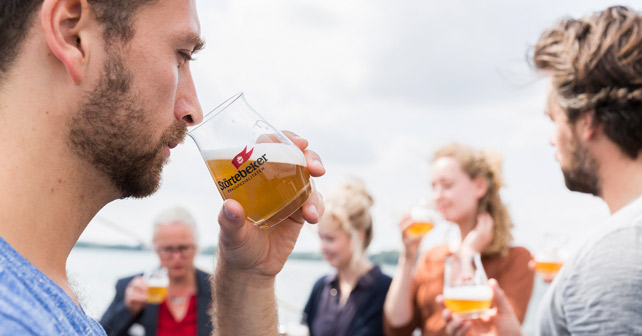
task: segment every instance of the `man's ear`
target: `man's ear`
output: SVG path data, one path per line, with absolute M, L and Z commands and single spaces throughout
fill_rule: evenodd
M 48 46 L 57 59 L 62 63 L 74 83 L 78 84 L 83 80 L 84 68 L 87 62 L 87 45 L 90 39 L 89 22 L 92 18 L 89 6 L 85 0 L 44 0 L 41 12 L 41 23 Z
M 577 134 L 581 135 L 581 138 L 585 140 L 589 140 L 595 137 L 598 130 L 598 125 L 594 121 L 595 116 L 594 115 L 594 110 L 586 111 L 580 116 L 575 124 Z

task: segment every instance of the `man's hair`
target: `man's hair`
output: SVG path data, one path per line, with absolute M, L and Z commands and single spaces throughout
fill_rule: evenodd
M 1 0 L 0 5 L 0 82 L 15 60 L 31 27 L 36 16 L 37 10 L 42 6 L 42 0 Z M 112 41 L 118 38 L 125 42 L 133 37 L 132 20 L 135 13 L 141 6 L 152 3 L 158 0 L 87 0 L 94 15 L 98 21 L 104 24 L 104 36 L 107 41 Z
M 533 61 L 536 68 L 548 72 L 552 78 L 552 85 L 565 112 L 570 123 L 575 123 L 579 117 L 585 113 L 593 113 L 594 126 L 601 125 L 607 137 L 615 143 L 629 158 L 636 159 L 642 149 L 642 17 L 640 13 L 626 7 L 614 6 L 580 19 L 565 18 L 554 27 L 544 31 L 534 49 Z

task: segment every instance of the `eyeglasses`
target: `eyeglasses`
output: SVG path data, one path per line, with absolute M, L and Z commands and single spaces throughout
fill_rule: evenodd
M 176 251 L 181 257 L 185 257 L 188 253 L 194 252 L 193 251 L 195 247 L 194 245 L 180 245 L 178 246 L 162 246 L 156 247 L 156 251 L 158 252 L 161 257 L 171 257 Z

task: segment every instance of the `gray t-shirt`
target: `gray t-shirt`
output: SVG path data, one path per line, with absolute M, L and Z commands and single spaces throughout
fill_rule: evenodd
M 45 336 L 76 335 L 106 335 L 99 323 L 87 316 L 63 290 L 48 277 L 27 260 L 8 244 L 1 236 L 0 239 L 0 336 L 31 335 Z
M 598 230 L 578 251 L 574 258 L 564 265 L 541 302 L 537 330 L 537 335 L 642 335 L 642 197 L 639 197 L 611 216 L 605 225 Z

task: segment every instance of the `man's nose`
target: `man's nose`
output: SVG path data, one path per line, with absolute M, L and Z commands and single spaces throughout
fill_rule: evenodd
M 186 71 L 179 76 L 178 90 L 175 105 L 175 115 L 176 119 L 185 122 L 187 126 L 193 126 L 199 124 L 203 119 L 203 115 L 196 91 L 191 72 L 189 69 L 185 69 Z M 189 63 L 184 65 L 189 67 Z

